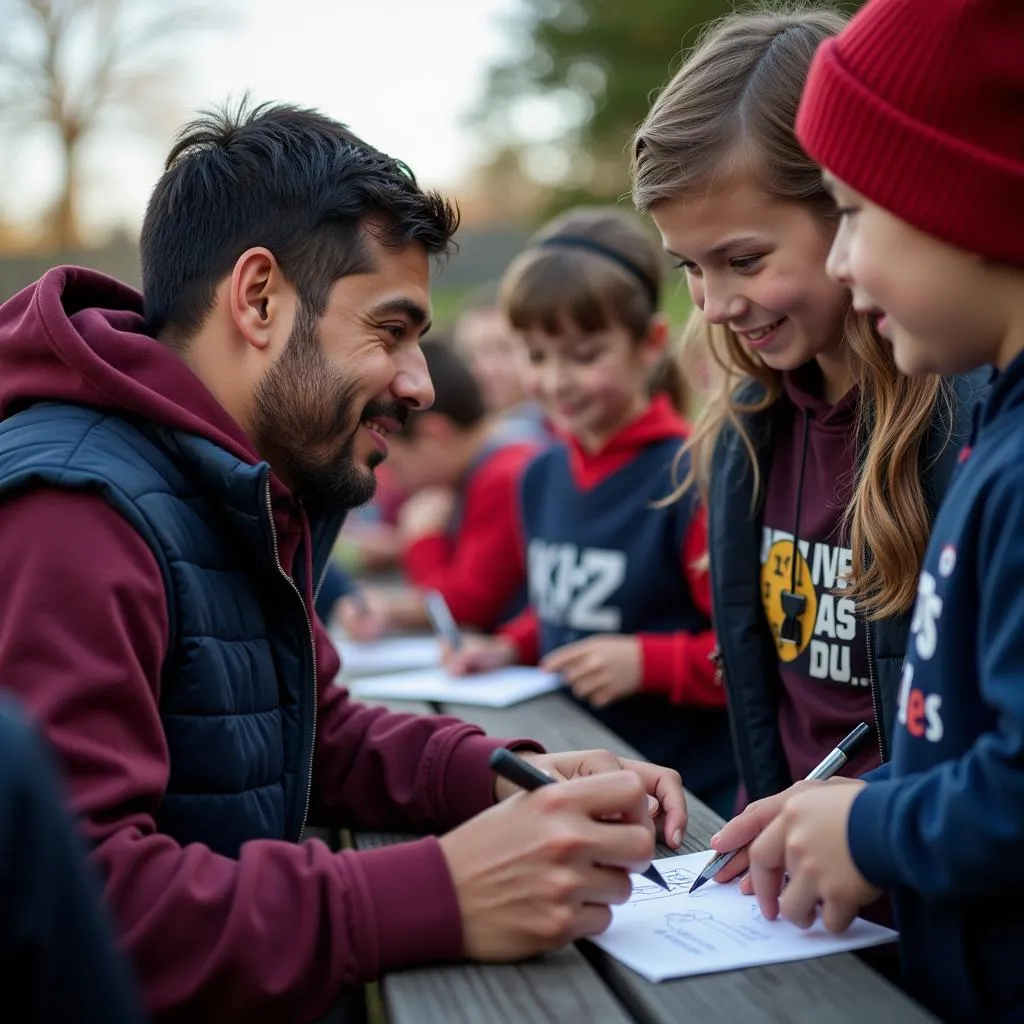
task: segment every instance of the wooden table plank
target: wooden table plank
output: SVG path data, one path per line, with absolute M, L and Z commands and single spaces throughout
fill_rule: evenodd
M 388 1020 L 405 1024 L 564 1024 L 569 1021 L 584 1024 L 635 1024 L 635 1018 L 626 1011 L 576 947 L 567 948 L 520 963 L 503 965 L 463 964 L 409 970 L 386 976 L 380 984 Z M 358 848 L 370 848 L 415 838 L 411 836 L 359 833 L 354 837 Z

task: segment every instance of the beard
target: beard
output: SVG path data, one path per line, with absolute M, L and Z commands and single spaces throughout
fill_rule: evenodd
M 356 386 L 332 365 L 322 351 L 316 318 L 300 304 L 289 340 L 280 358 L 269 369 L 255 391 L 253 439 L 258 450 L 310 510 L 338 511 L 354 509 L 371 501 L 376 491 L 377 482 L 373 470 L 385 457 L 374 451 L 365 467 L 358 465 L 353 450 L 359 422 L 377 416 L 388 416 L 404 422 L 409 412 L 402 402 L 371 401 L 357 414 Z

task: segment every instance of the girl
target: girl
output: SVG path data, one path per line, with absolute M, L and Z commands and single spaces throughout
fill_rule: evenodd
M 801 106 L 797 129 L 809 152 L 823 164 L 844 217 L 828 266 L 860 308 L 877 310 L 899 367 L 909 374 L 946 373 L 991 363 L 1001 371 L 937 517 L 922 569 L 899 705 L 898 728 L 888 780 L 809 787 L 794 796 L 752 849 L 752 879 L 767 917 L 781 913 L 805 927 L 820 901 L 825 925 L 839 931 L 882 887 L 893 892 L 900 921 L 904 981 L 910 992 L 948 1022 L 1004 1024 L 1024 1020 L 1024 881 L 1024 643 L 1024 205 L 1024 143 L 1019 103 L 1024 91 L 1024 7 L 1012 0 L 871 0 L 840 37 L 819 50 Z M 902 169 L 895 179 L 879 155 L 883 153 Z M 877 145 L 868 151 L 854 141 L 871 137 Z M 778 900 L 784 869 L 791 879 Z
M 673 402 L 681 394 L 675 360 L 666 360 L 667 324 L 659 314 L 662 257 L 637 220 L 617 210 L 579 209 L 552 221 L 510 267 L 502 285 L 502 303 L 528 351 L 532 389 L 562 439 L 528 466 L 521 486 L 521 512 L 528 571 L 530 609 L 494 637 L 468 641 L 449 664 L 454 672 L 534 661 L 562 675 L 574 696 L 648 759 L 677 768 L 690 790 L 721 812 L 732 804 L 736 778 L 722 690 L 708 656 L 715 643 L 709 621 L 704 520 L 693 499 L 657 507 L 670 491 L 672 464 L 687 429 Z
M 837 225 L 836 207 L 794 136 L 793 126 L 801 88 L 817 45 L 843 28 L 843 17 L 829 9 L 730 16 L 713 26 L 656 101 L 633 141 L 633 191 L 636 207 L 651 214 L 666 245 L 685 275 L 717 368 L 714 391 L 696 422 L 680 472 L 682 496 L 699 491 L 710 511 L 709 537 L 712 601 L 742 783 L 749 799 L 766 797 L 801 779 L 861 720 L 874 725 L 877 739 L 846 767 L 857 776 L 887 760 L 915 583 L 937 500 L 944 491 L 976 397 L 977 381 L 902 377 L 867 315 L 852 310 L 846 289 L 826 276 L 825 259 Z

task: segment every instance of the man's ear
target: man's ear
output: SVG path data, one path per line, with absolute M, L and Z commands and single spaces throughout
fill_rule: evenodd
M 655 314 L 650 321 L 647 333 L 641 341 L 639 346 L 645 367 L 652 370 L 663 358 L 670 336 L 670 327 L 666 317 L 662 314 Z
M 231 318 L 240 336 L 253 348 L 268 352 L 284 345 L 291 333 L 297 304 L 294 289 L 285 279 L 273 254 L 263 246 L 245 250 L 235 263 L 230 280 L 228 298 Z

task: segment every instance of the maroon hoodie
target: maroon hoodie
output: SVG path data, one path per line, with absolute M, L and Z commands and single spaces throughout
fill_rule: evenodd
M 336 854 L 315 840 L 299 845 L 277 840 L 248 842 L 234 861 L 197 844 L 184 847 L 155 830 L 154 816 L 168 781 L 169 761 L 158 709 L 169 627 L 164 586 L 155 558 L 142 538 L 100 496 L 80 491 L 37 488 L 0 502 L 0 667 L 0 686 L 13 691 L 42 723 L 68 774 L 72 797 L 105 878 L 106 889 L 151 1012 L 161 1020 L 310 1020 L 325 1013 L 344 988 L 402 966 L 462 955 L 459 907 L 443 854 L 435 838 L 377 850 Z M 251 464 L 259 461 L 249 439 L 178 356 L 142 334 L 141 298 L 102 274 L 59 267 L 0 307 L 0 418 L 35 399 L 55 399 L 122 411 L 208 438 Z M 318 623 L 319 724 L 313 771 L 320 812 L 352 826 L 375 829 L 446 830 L 487 807 L 494 797 L 487 759 L 499 742 L 452 718 L 403 715 L 359 705 L 332 683 L 340 663 Z M 304 513 L 275 480 L 275 513 L 283 565 L 290 567 L 309 529 Z

